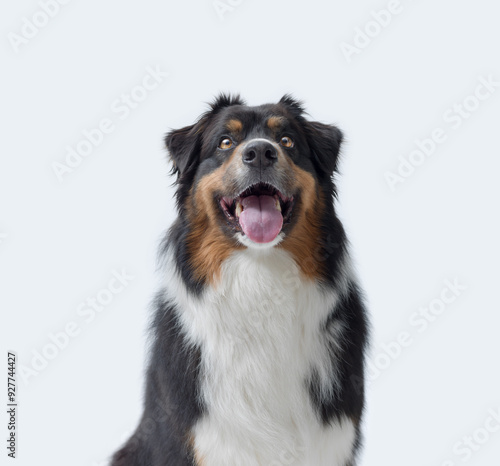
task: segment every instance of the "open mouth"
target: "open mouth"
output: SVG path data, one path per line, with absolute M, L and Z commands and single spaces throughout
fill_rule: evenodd
M 241 231 L 253 241 L 257 243 L 267 243 L 273 241 L 282 230 L 283 225 L 290 222 L 294 201 L 293 196 L 289 197 L 285 196 L 276 188 L 266 183 L 259 183 L 251 186 L 246 189 L 235 198 L 223 196 L 219 201 L 220 205 L 226 217 L 235 230 Z

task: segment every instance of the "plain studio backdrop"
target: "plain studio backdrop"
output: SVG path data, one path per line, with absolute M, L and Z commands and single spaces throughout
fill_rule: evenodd
M 167 130 L 192 123 L 219 91 L 239 92 L 252 105 L 276 101 L 287 92 L 304 101 L 311 118 L 336 124 L 345 132 L 337 209 L 348 233 L 373 322 L 372 345 L 369 360 L 365 439 L 360 465 L 449 466 L 463 464 L 491 466 L 500 458 L 500 322 L 499 293 L 500 59 L 499 5 L 491 0 L 469 2 L 420 0 L 322 1 L 209 0 L 153 2 L 35 0 L 4 4 L 0 22 L 2 42 L 0 213 L 0 261 L 3 411 L 7 410 L 7 350 L 17 352 L 17 461 L 7 458 L 7 415 L 1 416 L 2 464 L 66 466 L 102 466 L 136 426 L 141 414 L 150 302 L 160 279 L 155 269 L 157 242 L 175 216 L 172 183 L 162 139 Z

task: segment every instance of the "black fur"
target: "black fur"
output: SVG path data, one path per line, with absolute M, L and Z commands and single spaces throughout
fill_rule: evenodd
M 187 447 L 189 440 L 186 433 L 203 412 L 203 406 L 199 395 L 198 376 L 200 355 L 199 349 L 188 344 L 180 328 L 175 307 L 164 301 L 160 293 L 155 301 L 156 313 L 152 328 L 154 342 L 151 351 L 151 358 L 147 375 L 144 415 L 136 431 L 127 443 L 113 458 L 112 466 L 136 466 L 165 465 L 192 466 L 193 462 L 192 452 Z
M 314 373 L 310 383 L 310 394 L 324 424 L 328 424 L 345 416 L 360 421 L 364 406 L 364 388 L 363 384 L 364 354 L 366 345 L 367 325 L 364 306 L 361 300 L 361 294 L 356 285 L 351 283 L 349 294 L 344 297 L 338 307 L 333 310 L 325 323 L 323 331 L 330 334 L 332 326 L 341 326 L 345 329 L 339 351 L 336 346 L 331 348 L 331 353 L 342 362 L 338 367 L 337 378 L 340 382 L 341 389 L 332 391 L 332 397 L 328 399 L 321 399 L 317 376 Z M 359 384 L 354 387 L 352 383 L 353 380 L 359 380 Z

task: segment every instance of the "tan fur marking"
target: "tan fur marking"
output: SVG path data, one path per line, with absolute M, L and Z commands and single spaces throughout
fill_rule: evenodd
M 241 132 L 243 128 L 243 125 L 241 121 L 234 119 L 231 120 L 230 119 L 226 125 L 226 127 L 230 132 L 235 133 Z
M 317 187 L 314 178 L 311 174 L 292 164 L 292 168 L 295 176 L 295 182 L 301 193 L 301 200 L 300 205 L 295 205 L 293 215 L 296 217 L 295 224 L 292 230 L 277 247 L 281 247 L 291 253 L 302 272 L 306 277 L 312 280 L 319 278 L 323 270 L 324 260 L 320 257 L 321 251 L 319 240 L 321 236 L 321 219 L 324 209 L 324 200 Z
M 204 466 L 206 463 L 205 458 L 199 454 L 195 447 L 194 449 L 194 457 L 196 466 Z
M 271 116 L 267 121 L 267 125 L 271 130 L 275 131 L 281 128 L 282 125 L 284 120 L 283 117 L 277 116 Z
M 192 433 L 189 435 L 188 444 L 189 448 L 193 451 L 194 455 L 195 465 L 198 466 L 205 466 L 206 462 L 205 458 L 198 452 L 195 446 L 195 439 Z
M 195 275 L 198 280 L 205 280 L 214 285 L 220 276 L 221 265 L 233 251 L 244 248 L 236 240 L 227 237 L 220 225 L 219 207 L 214 201 L 214 192 L 224 192 L 224 187 L 228 185 L 224 181 L 227 175 L 238 165 L 239 151 L 235 150 L 229 159 L 219 168 L 202 179 L 198 184 L 195 192 L 193 188 L 187 201 L 192 207 L 187 209 L 191 228 L 187 240 L 187 245 Z

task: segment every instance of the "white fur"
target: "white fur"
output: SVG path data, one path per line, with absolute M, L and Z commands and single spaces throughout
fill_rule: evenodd
M 247 141 L 242 144 L 242 150 L 248 145 L 254 142 L 259 141 L 263 141 L 268 143 L 275 147 L 278 150 L 280 150 L 280 146 L 274 141 L 270 139 L 266 138 L 254 138 Z
M 253 241 L 247 236 L 241 233 L 236 233 L 235 237 L 240 243 L 249 248 L 258 249 L 268 249 L 273 247 L 280 243 L 284 239 L 284 235 L 281 231 L 275 239 L 270 242 L 266 243 L 257 243 Z
M 342 337 L 342 327 L 334 330 L 335 335 L 327 337 L 321 332 L 321 326 L 346 289 L 351 269 L 346 265 L 339 289 L 327 291 L 303 277 L 291 256 L 281 248 L 250 248 L 232 253 L 223 265 L 220 281 L 216 287 L 209 287 L 199 299 L 188 293 L 173 266 L 172 257 L 167 258 L 167 298 L 176 303 L 183 328 L 190 340 L 201 347 L 201 391 L 207 409 L 206 414 L 194 427 L 192 431 L 195 447 L 207 466 L 343 466 L 350 457 L 355 437 L 355 428 L 347 417 L 339 423 L 324 427 L 319 420 L 310 399 L 306 382 L 313 368 L 317 369 L 324 390 L 331 390 L 330 378 L 335 377 L 335 355 L 329 354 L 327 342 L 332 339 L 338 345 Z

